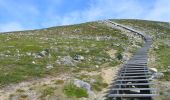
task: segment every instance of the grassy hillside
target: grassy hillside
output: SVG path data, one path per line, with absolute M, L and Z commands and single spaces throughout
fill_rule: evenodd
M 120 30 L 111 28 L 101 23 L 97 22 L 86 23 L 82 24 L 66 26 L 54 27 L 40 30 L 13 32 L 1 34 L 0 35 L 0 84 L 1 86 L 6 84 L 19 82 L 23 80 L 32 78 L 43 77 L 47 75 L 55 75 L 69 71 L 84 70 L 96 70 L 96 65 L 99 66 L 105 63 L 108 63 L 116 65 L 120 63 L 117 59 L 113 59 L 108 55 L 107 51 L 113 48 L 118 51 L 117 54 L 121 54 L 124 50 L 124 46 L 127 46 L 131 44 L 129 41 L 127 36 L 122 34 Z M 59 61 L 63 56 L 69 56 L 73 58 L 77 55 L 81 55 L 85 58 L 81 61 L 77 61 L 75 65 L 77 67 L 69 67 L 72 65 L 61 65 Z M 48 51 L 46 55 L 41 55 L 41 51 Z M 54 68 L 47 68 L 48 65 Z M 113 45 L 115 44 L 120 44 L 117 46 Z
M 12 98 L 19 95 L 19 97 L 28 98 L 33 96 L 27 93 L 31 91 L 38 93 L 39 98 L 44 99 L 49 96 L 56 96 L 60 99 L 66 99 L 71 98 L 74 100 L 78 98 L 84 97 L 88 97 L 87 91 L 81 88 L 77 88 L 73 83 L 75 79 L 79 79 L 89 83 L 92 87 L 92 91 L 93 91 L 97 94 L 105 88 L 112 82 L 112 76 L 119 67 L 117 65 L 121 64 L 128 58 L 143 44 L 142 40 L 134 37 L 130 32 L 114 27 L 110 26 L 109 24 L 102 21 L 96 22 L 91 22 L 74 25 L 54 27 L 38 30 L 25 31 L 2 33 L 0 35 L 0 89 L 10 84 L 16 84 L 21 82 L 26 81 L 30 82 L 26 89 L 17 88 L 13 90 L 15 92 L 7 93 L 11 99 Z M 136 29 L 144 32 L 151 35 L 154 41 L 153 44 L 154 44 L 150 52 L 150 57 L 149 66 L 158 68 L 160 72 L 164 73 L 165 76 L 160 81 L 169 81 L 170 77 L 170 73 L 168 68 L 169 64 L 170 52 L 170 24 L 163 22 L 157 22 L 141 20 L 112 20 L 118 23 L 123 24 Z M 38 79 L 46 78 L 47 77 L 46 81 L 42 80 L 37 82 L 33 82 Z M 49 79 L 52 77 L 58 77 L 61 79 Z M 1 92 L 0 95 L 1 98 Z

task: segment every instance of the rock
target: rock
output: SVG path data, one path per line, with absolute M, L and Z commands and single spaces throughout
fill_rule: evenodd
M 20 100 L 20 96 L 14 95 L 15 96 L 11 96 L 11 100 Z
M 32 61 L 33 64 L 36 64 L 35 61 Z
M 152 78 L 160 79 L 160 78 L 164 77 L 164 74 L 160 72 L 156 72 L 158 73 L 154 73 L 151 77 Z
M 97 68 L 99 68 L 99 65 L 94 66 Z
M 123 60 L 124 61 L 128 61 L 129 59 L 128 55 L 124 54 L 123 55 L 122 61 Z
M 113 43 L 112 46 L 116 46 L 119 47 L 120 45 L 121 44 L 117 44 Z
M 6 46 L 9 48 L 14 48 L 16 46 Z
M 57 48 L 53 48 L 54 51 L 57 52 L 60 50 Z
M 87 49 L 85 52 L 85 53 L 89 53 L 91 51 Z
M 170 66 L 166 67 L 169 69 L 170 69 Z
M 90 83 L 96 83 L 96 79 L 90 79 Z
M 32 55 L 36 58 L 42 58 L 46 56 L 49 56 L 50 54 L 48 49 L 46 49 L 36 54 L 34 54 Z
M 74 83 L 77 87 L 80 87 L 85 89 L 89 92 L 91 92 L 91 85 L 88 83 L 78 79 L 76 79 L 75 78 Z
M 88 83 L 78 79 L 75 79 L 74 81 L 74 85 L 76 85 L 78 87 L 85 88 L 83 89 L 87 90 L 88 94 L 90 98 L 96 98 L 96 94 L 91 90 L 91 85 Z
M 50 50 L 46 49 L 42 51 L 41 50 L 40 55 L 44 57 L 45 56 L 49 55 L 49 51 Z
M 68 56 L 64 56 L 62 59 L 61 57 L 59 61 L 56 62 L 59 64 L 70 66 L 75 66 L 75 63 L 72 57 Z
M 26 55 L 31 56 L 31 53 L 30 52 L 26 52 Z
M 75 55 L 74 60 L 81 61 L 83 61 L 85 58 L 83 56 L 79 55 Z
M 98 37 L 96 37 L 96 41 L 100 41 L 100 38 Z
M 47 64 L 46 68 L 48 69 L 52 69 L 53 67 L 53 65 L 49 64 Z
M 170 40 L 166 41 L 164 43 L 168 46 L 170 47 Z
M 0 58 L 1 57 L 7 56 L 4 54 L 0 54 Z
M 149 70 L 153 73 L 157 73 L 158 72 L 156 68 L 149 68 Z

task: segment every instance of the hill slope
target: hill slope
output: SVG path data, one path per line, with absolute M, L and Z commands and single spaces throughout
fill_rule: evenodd
M 42 99 L 47 98 L 56 97 L 60 99 L 66 99 L 71 98 L 75 100 L 75 98 L 83 97 L 87 97 L 87 92 L 81 89 L 74 87 L 75 78 L 76 79 L 89 83 L 94 93 L 92 97 L 88 94 L 89 99 L 95 98 L 94 95 L 100 98 L 105 90 L 112 81 L 112 77 L 111 76 L 115 75 L 115 72 L 124 61 L 128 60 L 135 51 L 142 46 L 143 40 L 140 38 L 125 30 L 120 29 L 115 26 L 115 27 L 104 21 L 99 21 L 97 22 L 91 22 L 75 25 L 55 27 L 39 30 L 26 31 L 5 33 L 0 35 L 0 83 L 2 90 L 1 98 L 5 99 L 8 98 L 15 98 L 15 97 L 27 99 L 32 97 L 33 98 L 38 98 Z M 150 66 L 157 68 L 164 73 L 165 77 L 159 81 L 169 81 L 170 78 L 168 70 L 169 62 L 169 50 L 170 27 L 169 23 L 157 22 L 138 20 L 112 20 L 114 21 L 128 26 L 144 32 L 151 35 L 154 40 L 154 44 L 150 54 Z M 73 92 L 67 92 L 70 88 L 73 90 L 80 91 L 79 93 Z M 10 90 L 8 87 L 10 83 Z M 164 89 L 162 93 L 164 93 Z

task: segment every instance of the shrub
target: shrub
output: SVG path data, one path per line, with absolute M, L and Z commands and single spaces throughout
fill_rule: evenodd
M 122 60 L 123 57 L 121 53 L 118 53 L 117 55 L 117 59 L 120 60 Z

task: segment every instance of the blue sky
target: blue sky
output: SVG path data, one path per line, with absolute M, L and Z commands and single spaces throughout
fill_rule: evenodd
M 170 22 L 170 0 L 0 0 L 0 32 L 14 31 L 23 30 L 33 29 L 37 29 L 54 26 L 62 25 L 66 25 L 79 23 L 96 20 L 112 18 L 115 19 L 144 19 L 151 20 L 166 21 Z

